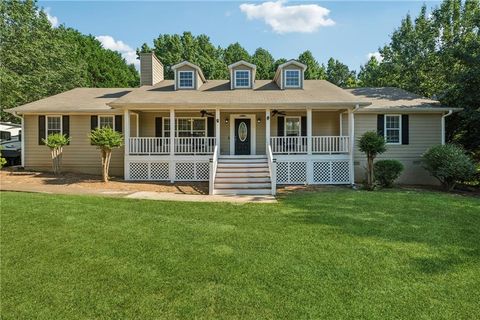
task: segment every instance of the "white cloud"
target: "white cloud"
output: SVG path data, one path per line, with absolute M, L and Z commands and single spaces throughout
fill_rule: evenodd
M 317 31 L 320 27 L 331 26 L 336 23 L 328 17 L 330 10 L 315 4 L 307 4 L 286 6 L 284 0 L 280 0 L 275 2 L 270 1 L 259 4 L 249 4 L 245 3 L 240 5 L 240 10 L 247 15 L 248 20 L 253 20 L 257 19 L 262 20 L 271 27 L 274 32 L 279 33 L 287 33 L 294 32 L 309 33 Z
M 50 8 L 46 8 L 43 10 L 46 15 L 48 20 L 52 26 L 53 27 L 55 28 L 56 27 L 59 25 L 59 21 L 57 17 L 50 14 Z
M 119 52 L 126 61 L 129 64 L 133 63 L 138 69 L 139 66 L 139 60 L 136 59 L 136 51 L 132 49 L 129 45 L 120 40 L 115 40 L 112 36 L 106 35 L 102 35 L 94 37 L 101 43 L 104 48 Z
M 382 62 L 383 58 L 381 54 L 378 52 L 370 52 L 372 53 L 368 53 L 367 56 L 367 57 L 369 61 L 372 57 L 376 57 L 375 58 L 378 62 Z

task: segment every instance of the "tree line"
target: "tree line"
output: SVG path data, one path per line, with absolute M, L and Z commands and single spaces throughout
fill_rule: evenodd
M 137 53 L 154 52 L 155 54 L 166 67 L 165 74 L 165 79 L 173 79 L 173 73 L 170 67 L 183 60 L 187 60 L 200 66 L 207 79 L 228 79 L 228 65 L 238 61 L 242 60 L 255 64 L 257 68 L 255 76 L 259 79 L 273 79 L 276 70 L 279 65 L 288 60 L 284 58 L 275 59 L 269 51 L 263 48 L 258 48 L 252 55 L 238 42 L 231 44 L 225 48 L 213 45 L 208 36 L 203 34 L 196 36 L 189 32 L 185 32 L 182 34 L 162 34 L 153 40 L 153 48 L 145 43 L 137 50 Z M 356 73 L 348 68 L 348 66 L 333 58 L 329 59 L 326 65 L 319 63 L 314 57 L 311 51 L 307 50 L 302 53 L 298 56 L 297 60 L 308 66 L 305 75 L 305 79 L 322 79 L 327 80 L 341 87 L 354 87 L 356 84 Z
M 52 27 L 45 13 L 39 8 L 35 0 L 2 0 L 0 4 L 0 89 L 0 95 L 1 117 L 2 121 L 19 121 L 4 110 L 72 89 L 76 87 L 130 87 L 137 86 L 139 81 L 138 73 L 133 65 L 128 65 L 118 52 L 111 51 L 103 48 L 100 42 L 91 35 L 85 35 L 76 30 L 62 25 L 56 28 Z

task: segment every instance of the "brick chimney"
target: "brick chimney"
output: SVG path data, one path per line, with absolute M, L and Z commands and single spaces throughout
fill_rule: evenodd
M 139 53 L 140 59 L 140 86 L 148 85 L 146 86 L 152 86 L 164 80 L 164 67 L 163 65 L 153 52 L 151 53 Z

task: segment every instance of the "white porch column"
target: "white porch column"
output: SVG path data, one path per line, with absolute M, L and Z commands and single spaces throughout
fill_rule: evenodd
M 307 111 L 307 153 L 309 155 L 313 154 L 312 153 L 312 109 L 308 108 Z
M 173 183 L 175 179 L 175 164 L 174 160 L 175 148 L 175 132 L 176 134 L 175 125 L 175 109 L 171 108 L 173 109 L 170 109 L 170 116 L 169 120 L 170 124 L 170 139 L 169 143 L 170 147 L 170 155 L 169 168 L 170 182 Z
M 270 109 L 266 109 L 265 115 L 266 133 L 265 131 L 266 146 L 270 146 L 271 125 L 270 116 L 271 118 Z M 268 147 L 266 151 L 267 153 L 268 151 Z
M 354 114 L 352 109 L 348 109 L 348 123 L 349 143 L 349 152 L 350 180 L 350 184 L 354 186 L 354 133 Z
M 130 180 L 129 167 L 129 163 L 127 160 L 128 156 L 129 158 L 130 140 L 130 111 L 128 110 L 124 110 L 124 163 L 124 180 Z
M 339 117 L 339 135 L 342 136 L 343 136 L 343 112 L 340 112 Z
M 21 167 L 25 168 L 25 120 L 23 115 L 22 114 L 21 121 L 21 132 L 20 136 L 21 142 Z
M 220 121 L 221 123 L 220 109 L 218 108 L 216 108 L 215 113 L 215 146 L 217 147 L 217 151 L 219 155 L 220 153 L 220 138 L 221 140 L 220 133 Z

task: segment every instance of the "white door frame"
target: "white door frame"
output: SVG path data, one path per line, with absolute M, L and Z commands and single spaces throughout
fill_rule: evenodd
M 230 114 L 230 155 L 235 155 L 235 138 L 234 140 L 235 132 L 235 119 L 250 119 L 251 121 L 251 155 L 255 155 L 256 153 L 256 114 Z

